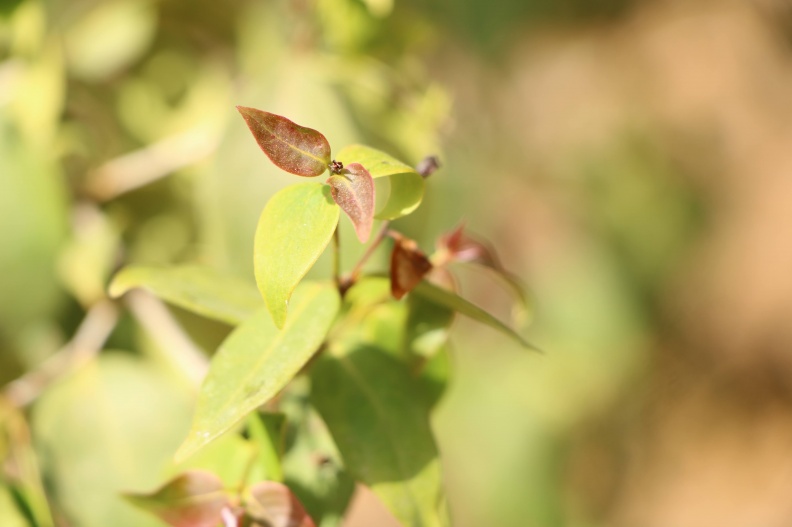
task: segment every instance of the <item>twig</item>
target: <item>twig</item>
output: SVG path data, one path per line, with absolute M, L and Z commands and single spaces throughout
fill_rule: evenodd
M 372 242 L 356 264 L 352 271 L 348 275 L 343 282 L 348 285 L 348 287 L 355 283 L 362 271 L 364 266 L 384 239 L 388 233 L 389 221 L 384 221 Z

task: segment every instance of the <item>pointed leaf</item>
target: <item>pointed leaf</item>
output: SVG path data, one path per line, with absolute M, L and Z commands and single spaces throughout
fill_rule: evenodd
M 461 224 L 452 231 L 440 237 L 437 243 L 437 248 L 442 258 L 452 261 L 477 264 L 487 268 L 494 272 L 507 286 L 514 296 L 516 303 L 512 318 L 520 324 L 528 323 L 532 310 L 525 288 L 519 279 L 503 267 L 494 249 L 488 244 L 471 237 L 464 232 L 464 224 Z
M 406 238 L 398 237 L 395 241 L 392 253 L 390 270 L 391 278 L 391 292 L 394 298 L 399 299 L 414 288 L 432 268 L 432 264 L 426 256 L 417 246 L 416 241 Z
M 276 166 L 288 172 L 301 176 L 310 177 L 319 176 L 327 169 L 331 159 L 331 148 L 325 136 L 316 130 L 298 125 L 282 116 L 247 107 L 236 106 L 262 150 Z
M 135 288 L 143 288 L 160 298 L 175 305 L 203 316 L 236 325 L 247 319 L 262 306 L 261 298 L 252 285 L 235 277 L 223 274 L 208 267 L 194 266 L 162 267 L 132 266 L 123 269 L 115 276 L 109 287 L 110 297 L 118 297 Z
M 339 309 L 340 299 L 336 288 L 330 284 L 312 282 L 304 284 L 294 293 L 293 313 L 282 330 L 278 330 L 263 310 L 257 313 L 231 333 L 215 354 L 199 394 L 191 431 L 177 453 L 177 459 L 184 459 L 231 428 L 251 412 L 274 396 L 299 372 L 321 345 Z
M 222 520 L 221 514 L 223 509 L 231 505 L 229 494 L 224 490 L 222 481 L 215 475 L 209 472 L 194 470 L 180 475 L 152 493 L 146 494 L 125 494 L 126 499 L 135 505 L 154 514 L 173 527 L 216 527 Z
M 335 201 L 347 215 L 353 223 L 357 236 L 361 243 L 365 243 L 368 239 L 373 225 L 375 198 L 375 187 L 373 179 L 367 170 L 361 165 L 356 162 L 346 166 L 341 174 L 331 176 L 328 180 L 332 190 L 332 196 Z
M 403 525 L 413 527 L 438 527 L 448 525 L 444 503 L 438 454 L 429 423 L 429 411 L 434 395 L 429 393 L 422 381 L 412 375 L 406 365 L 384 351 L 364 344 L 360 344 L 344 349 L 333 349 L 332 354 L 324 353 L 311 368 L 312 389 L 311 400 L 324 419 L 342 455 L 344 463 L 355 479 L 369 486 Z
M 332 237 L 341 211 L 332 198 L 330 188 L 320 183 L 305 183 L 287 187 L 273 196 L 264 209 L 259 220 L 254 240 L 254 263 L 257 285 L 278 328 L 283 327 L 286 320 L 288 302 L 293 290 L 323 252 Z
M 254 519 L 265 523 L 266 527 L 316 527 L 314 522 L 294 494 L 284 485 L 277 482 L 267 481 L 254 484 L 248 491 L 248 497 L 245 504 L 248 515 Z
M 367 170 L 374 179 L 381 178 L 388 178 L 390 185 L 390 193 L 387 201 L 381 210 L 376 213 L 375 218 L 389 220 L 404 216 L 415 210 L 421 203 L 424 192 L 424 181 L 422 176 L 413 168 L 378 150 L 362 145 L 353 145 L 343 148 L 336 158 L 346 166 L 353 163 L 359 163 Z
M 527 341 L 512 329 L 496 318 L 479 307 L 473 304 L 454 293 L 436 286 L 426 281 L 422 281 L 413 289 L 413 293 L 439 305 L 452 309 L 459 313 L 485 324 L 500 331 L 520 343 L 524 348 L 536 351 L 542 351 Z

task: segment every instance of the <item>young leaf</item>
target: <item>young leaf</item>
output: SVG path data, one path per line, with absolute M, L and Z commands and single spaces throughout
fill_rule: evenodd
M 262 305 L 260 296 L 251 284 L 207 267 L 194 266 L 161 267 L 133 266 L 122 269 L 114 278 L 109 287 L 110 296 L 116 298 L 135 288 L 144 288 L 161 299 L 203 316 L 236 325 L 249 318 Z
M 321 355 L 311 369 L 312 392 L 311 399 L 328 426 L 348 469 L 355 479 L 369 486 L 403 525 L 413 527 L 439 527 L 448 525 L 444 503 L 438 454 L 429 423 L 429 411 L 434 395 L 429 394 L 421 380 L 414 377 L 405 365 L 383 350 L 362 343 L 343 349 L 331 349 L 332 353 Z
M 320 256 L 329 242 L 337 225 L 340 212 L 338 205 L 333 201 L 329 187 L 320 183 L 305 183 L 287 187 L 274 195 L 263 210 L 257 226 L 254 243 L 254 263 L 256 282 L 277 327 L 282 328 L 286 320 L 288 302 L 293 290 Z
M 340 307 L 340 299 L 336 288 L 330 284 L 312 282 L 301 285 L 294 294 L 292 315 L 281 330 L 277 329 L 264 311 L 260 311 L 233 331 L 220 347 L 213 358 L 199 394 L 191 430 L 176 454 L 177 459 L 184 459 L 231 428 L 251 412 L 277 394 L 302 368 L 321 345 Z
M 230 497 L 223 487 L 222 481 L 215 475 L 210 472 L 194 470 L 182 474 L 169 482 L 159 489 L 149 494 L 124 494 L 127 500 L 137 506 L 154 514 L 173 527 L 216 527 L 222 520 L 222 510 L 231 505 Z
M 424 179 L 415 169 L 378 150 L 362 145 L 351 145 L 341 150 L 336 158 L 346 166 L 353 163 L 359 163 L 367 170 L 374 179 L 381 178 L 388 178 L 390 185 L 390 193 L 387 201 L 381 210 L 376 213 L 375 218 L 389 220 L 404 216 L 415 210 L 421 203 L 424 192 Z
M 536 351 L 542 351 L 527 341 L 512 329 L 496 318 L 479 307 L 471 303 L 459 296 L 455 293 L 438 287 L 426 281 L 422 281 L 413 289 L 413 293 L 422 297 L 438 305 L 446 307 L 498 330 L 520 343 L 524 348 Z
M 331 159 L 331 148 L 325 136 L 316 130 L 298 125 L 282 116 L 247 107 L 237 106 L 238 110 L 241 114 L 262 150 L 276 166 L 288 172 L 301 176 L 310 177 L 319 176 L 327 169 Z
M 485 243 L 468 236 L 464 231 L 464 225 L 460 224 L 456 229 L 438 238 L 437 249 L 441 259 L 452 261 L 477 264 L 487 268 L 494 272 L 507 286 L 515 297 L 516 302 L 513 319 L 524 324 L 530 318 L 531 308 L 524 286 L 518 278 L 504 268 L 492 247 Z
M 416 241 L 398 236 L 395 241 L 391 257 L 390 273 L 391 277 L 391 292 L 394 298 L 400 299 L 415 287 L 432 268 L 432 264 L 426 256 L 417 246 Z
M 271 481 L 257 483 L 250 487 L 246 501 L 246 512 L 254 521 L 261 522 L 268 527 L 316 527 L 314 522 L 294 494 L 283 484 Z
M 373 225 L 375 198 L 375 187 L 373 178 L 363 166 L 356 162 L 346 166 L 341 174 L 331 176 L 328 180 L 331 188 L 333 198 L 350 219 L 354 225 L 357 236 L 361 243 L 365 243 L 368 239 Z

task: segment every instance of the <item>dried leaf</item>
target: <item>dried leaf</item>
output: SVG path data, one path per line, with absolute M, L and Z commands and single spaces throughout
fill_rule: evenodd
M 420 283 L 424 276 L 432 270 L 432 265 L 428 258 L 417 246 L 416 241 L 398 236 L 395 241 L 391 259 L 391 293 L 394 298 L 400 299 Z

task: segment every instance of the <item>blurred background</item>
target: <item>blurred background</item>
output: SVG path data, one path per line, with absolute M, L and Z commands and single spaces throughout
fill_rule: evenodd
M 335 150 L 362 141 L 415 164 L 427 154 L 439 154 L 444 168 L 429 179 L 425 205 L 396 225 L 430 251 L 435 237 L 464 219 L 468 229 L 496 245 L 505 266 L 528 282 L 537 307 L 529 334 L 547 353 L 527 355 L 487 328 L 458 319 L 453 340 L 455 377 L 435 417 L 455 526 L 770 527 L 792 525 L 792 50 L 792 4 L 784 0 L 232 0 L 0 0 L 0 382 L 10 397 L 30 409 L 29 429 L 20 416 L 0 405 L 13 444 L 33 444 L 16 472 L 43 470 L 44 482 L 63 517 L 76 527 L 158 525 L 113 501 L 116 489 L 156 486 L 191 417 L 189 382 L 178 376 L 166 350 L 172 345 L 212 352 L 229 329 L 161 305 L 130 302 L 125 310 L 105 298 L 106 283 L 119 265 L 200 262 L 252 279 L 252 241 L 258 213 L 272 194 L 295 180 L 266 161 L 233 107 L 237 104 L 269 110 L 324 132 Z M 12 382 L 64 350 L 87 357 L 108 348 L 90 382 Z M 507 318 L 510 298 L 490 275 L 460 270 L 464 296 Z M 346 527 L 391 525 L 374 499 L 364 493 L 354 506 Z M 4 527 L 25 526 L 0 479 L 0 521 Z

